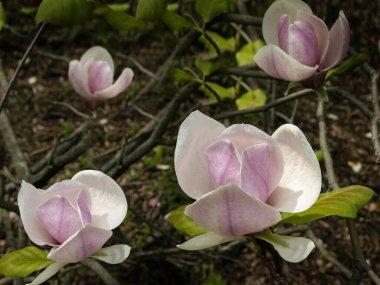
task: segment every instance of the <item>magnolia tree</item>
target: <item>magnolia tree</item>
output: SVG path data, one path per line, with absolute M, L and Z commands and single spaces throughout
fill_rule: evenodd
M 313 251 L 317 251 L 335 267 L 344 283 L 359 284 L 364 277 L 380 285 L 376 267 L 363 253 L 355 222 L 358 212 L 373 198 L 374 190 L 351 183 L 342 188 L 338 185 L 327 139 L 330 132 L 326 124 L 324 107 L 330 94 L 346 100 L 343 104 L 358 110 L 371 119 L 371 133 L 376 161 L 380 162 L 380 148 L 378 130 L 379 108 L 376 71 L 367 62 L 367 56 L 353 51 L 348 55 L 350 36 L 349 17 L 341 10 L 331 27 L 313 13 L 310 5 L 299 0 L 277 0 L 268 5 L 257 1 L 209 0 L 183 1 L 143 0 L 109 4 L 85 0 L 43 0 L 32 13 L 36 12 L 37 32 L 8 83 L 4 73 L 0 73 L 3 90 L 0 103 L 2 147 L 8 158 L 3 162 L 0 183 L 0 204 L 4 218 L 20 223 L 19 235 L 26 233 L 30 241 L 11 246 L 11 236 L 5 236 L 0 263 L 0 273 L 11 282 L 20 276 L 32 284 L 42 284 L 58 272 L 75 270 L 75 264 L 83 264 L 96 273 L 107 284 L 118 284 L 120 266 L 133 267 L 134 262 L 141 264 L 151 255 L 166 261 L 165 253 L 194 256 L 193 250 L 208 263 L 210 250 L 226 265 L 235 258 L 242 259 L 244 252 L 240 251 L 237 257 L 227 249 L 237 246 L 253 249 L 258 263 L 266 267 L 273 281 L 282 284 L 295 283 L 288 278 L 289 270 L 284 271 L 283 262 L 293 263 L 304 262 Z M 97 43 L 88 34 L 87 49 L 82 55 L 70 55 L 64 80 L 70 84 L 71 92 L 63 102 L 56 102 L 84 119 L 84 123 L 67 138 L 56 141 L 46 156 L 40 161 L 26 160 L 29 149 L 23 150 L 8 118 L 13 111 L 10 96 L 17 91 L 15 83 L 28 58 L 32 57 L 48 25 L 51 30 L 72 29 L 91 23 L 97 27 L 99 19 L 114 33 L 120 30 L 120 35 L 143 35 L 150 32 L 176 39 L 176 46 L 154 75 L 143 66 L 149 63 L 120 55 L 135 66 L 134 71 L 126 66 L 115 80 L 115 65 L 110 42 Z M 139 124 L 140 131 L 132 133 L 104 160 L 91 170 L 86 167 L 73 167 L 68 164 L 77 161 L 93 147 L 98 126 L 107 125 L 111 105 L 123 96 L 126 110 L 150 118 L 150 122 Z M 341 262 L 339 252 L 333 253 L 325 249 L 313 231 L 313 222 L 333 215 L 345 219 L 352 248 L 351 261 Z M 149 174 L 148 159 L 152 155 L 154 151 L 153 165 L 162 170 L 154 179 L 160 190 L 149 199 L 147 194 L 133 200 L 132 212 L 138 219 L 137 224 L 127 216 L 127 203 L 125 181 L 132 178 L 132 171 Z M 373 111 L 366 104 L 335 85 L 337 76 L 345 76 L 362 66 L 370 73 Z M 142 239 L 137 235 L 140 224 L 146 224 L 167 239 L 152 252 L 143 250 L 155 233 L 148 231 Z M 294 120 L 299 108 L 309 108 L 310 102 L 296 100 L 305 96 L 317 104 L 317 120 Z M 156 115 L 148 114 L 135 103 L 154 102 L 155 91 L 163 96 Z M 7 8 L 5 3 L 1 9 L 2 34 L 13 29 L 6 22 Z M 220 275 L 210 275 L 205 284 L 226 284 Z M 273 110 L 286 110 L 287 103 L 295 102 L 290 118 Z M 146 206 L 158 209 L 156 220 L 149 219 L 150 211 Z M 251 15 L 253 7 L 267 9 L 262 15 Z M 163 176 L 179 183 L 169 190 Z M 142 185 L 154 187 L 146 175 L 141 175 Z M 305 135 L 302 129 L 306 125 L 317 132 Z M 80 95 L 84 105 L 76 107 L 72 103 Z M 163 155 L 162 147 L 168 137 L 172 139 Z M 306 263 L 307 271 L 320 270 Z M 123 264 L 104 267 L 98 260 L 111 264 Z M 115 105 L 111 112 L 122 112 Z M 149 82 L 138 77 L 151 76 Z M 73 176 L 60 171 L 70 169 Z M 107 148 L 104 140 L 99 148 Z M 182 191 L 190 198 L 180 196 Z M 167 163 L 161 164 L 164 155 Z

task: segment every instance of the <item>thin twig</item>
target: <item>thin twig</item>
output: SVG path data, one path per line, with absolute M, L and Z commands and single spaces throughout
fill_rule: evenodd
M 115 279 L 113 277 L 100 263 L 94 260 L 89 258 L 82 261 L 83 264 L 98 274 L 98 275 L 106 285 L 120 285 L 120 283 Z
M 90 116 L 81 112 L 71 105 L 67 103 L 63 102 L 47 100 L 49 101 L 46 101 L 52 104 L 63 106 L 67 108 L 75 114 L 81 117 L 81 118 L 88 119 L 90 118 Z
M 373 144 L 375 151 L 375 159 L 376 163 L 380 163 L 380 149 L 379 132 L 378 125 L 380 121 L 380 109 L 379 105 L 378 88 L 378 87 L 377 83 L 379 75 L 378 74 L 375 70 L 371 72 L 371 79 L 372 87 L 371 89 L 373 109 L 372 126 L 371 125 L 372 137 Z
M 260 17 L 256 17 L 248 15 L 237 14 L 229 13 L 225 13 L 215 18 L 212 22 L 226 22 L 230 23 L 233 22 L 237 24 L 248 25 L 260 27 L 262 24 L 262 18 Z
M 41 34 L 45 26 L 45 22 L 42 22 L 39 27 L 34 37 L 23 56 L 18 65 L 10 81 L 9 82 L 7 87 L 1 99 L 0 104 L 0 112 L 1 112 L 7 98 L 19 73 L 25 62 L 30 53 L 35 45 L 35 44 L 37 40 Z

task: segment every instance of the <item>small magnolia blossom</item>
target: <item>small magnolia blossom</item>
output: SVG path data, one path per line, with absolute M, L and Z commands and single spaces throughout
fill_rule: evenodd
M 70 83 L 78 94 L 83 97 L 89 108 L 96 108 L 104 101 L 118 95 L 127 89 L 131 82 L 134 74 L 131 68 L 126 68 L 124 69 L 118 79 L 114 83 L 114 62 L 107 50 L 99 46 L 95 46 L 86 51 L 82 56 L 80 60 L 72 60 L 69 65 L 69 69 L 68 74 Z
M 330 30 L 322 20 L 314 15 L 310 7 L 302 1 L 298 0 L 276 0 L 268 9 L 264 15 L 262 29 L 263 35 L 267 45 L 260 49 L 253 59 L 265 72 L 274 77 L 290 81 L 300 81 L 307 86 L 317 88 L 322 84 L 327 71 L 342 61 L 347 52 L 349 44 L 349 24 L 343 12 L 341 11 L 337 20 Z
M 196 110 L 186 118 L 180 128 L 177 140 L 174 159 L 176 175 L 180 186 L 185 193 L 196 201 L 185 208 L 185 214 L 193 219 L 196 223 L 209 231 L 186 242 L 178 247 L 189 250 L 198 250 L 234 240 L 241 239 L 246 235 L 261 232 L 281 221 L 280 211 L 294 213 L 303 211 L 312 206 L 319 196 L 321 188 L 321 173 L 318 161 L 310 145 L 301 130 L 292 124 L 287 124 L 280 127 L 271 136 L 251 125 L 241 124 L 233 125 L 227 128 L 218 122 Z M 289 261 L 296 262 L 301 260 L 309 254 L 314 245 L 309 239 L 295 237 L 296 241 L 289 241 L 294 237 L 283 237 L 282 247 L 287 244 L 298 250 L 297 257 L 292 257 L 286 252 L 279 252 L 282 257 Z M 263 236 L 262 240 L 270 240 Z
M 31 284 L 40 284 L 52 276 L 67 263 L 75 263 L 90 257 L 96 258 L 112 264 L 123 262 L 129 255 L 130 247 L 123 244 L 102 248 L 112 234 L 111 230 L 117 227 L 124 219 L 127 212 L 127 200 L 122 190 L 114 180 L 100 171 L 86 170 L 78 173 L 70 180 L 66 180 L 56 183 L 46 190 L 40 190 L 23 180 L 18 197 L 18 201 L 21 217 L 26 233 L 33 242 L 38 245 L 48 245 L 53 246 L 47 257 L 55 262 L 44 270 Z

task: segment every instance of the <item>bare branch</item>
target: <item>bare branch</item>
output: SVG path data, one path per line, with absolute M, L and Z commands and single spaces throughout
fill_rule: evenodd
M 113 277 L 100 263 L 90 258 L 83 260 L 82 263 L 83 264 L 98 274 L 99 276 L 106 285 L 120 285 L 120 283 L 115 279 Z
M 380 111 L 379 102 L 378 91 L 378 87 L 377 83 L 379 75 L 378 74 L 374 69 L 371 73 L 371 79 L 372 87 L 371 89 L 373 109 L 372 126 L 371 125 L 372 137 L 373 144 L 375 151 L 375 157 L 376 163 L 380 163 L 380 149 L 379 132 L 378 125 L 380 121 Z

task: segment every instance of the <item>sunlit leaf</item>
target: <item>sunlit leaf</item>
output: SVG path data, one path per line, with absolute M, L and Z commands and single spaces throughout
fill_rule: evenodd
M 174 68 L 171 73 L 173 80 L 177 82 L 190 81 L 194 79 L 193 75 L 190 73 L 186 71 L 180 69 Z
M 45 22 L 65 26 L 82 23 L 88 20 L 92 17 L 94 9 L 94 2 L 89 0 L 43 0 L 40 5 L 37 12 L 35 19 L 36 23 Z
M 236 103 L 238 110 L 248 109 L 251 108 L 255 108 L 263 105 L 266 103 L 267 97 L 265 93 L 262 89 L 258 88 L 257 89 L 247 92 L 240 96 L 236 101 Z
M 233 98 L 234 98 L 236 94 L 235 87 L 224 87 L 216 83 L 212 82 L 205 82 L 205 84 L 201 86 L 200 86 L 199 90 L 203 92 L 209 99 L 211 103 L 217 101 L 215 94 L 222 100 L 228 98 L 232 99 Z
M 329 80 L 332 76 L 339 76 L 349 74 L 355 69 L 360 66 L 367 62 L 369 58 L 367 54 L 361 53 L 362 54 L 357 54 L 350 57 L 344 61 L 338 66 L 329 70 L 326 75 L 325 80 L 325 81 Z
M 116 3 L 114 4 L 109 4 L 108 7 L 113 10 L 116 11 L 122 12 L 126 12 L 129 8 L 129 3 Z
M 192 237 L 200 235 L 208 232 L 206 229 L 200 226 L 193 220 L 189 217 L 184 214 L 185 208 L 188 206 L 186 205 L 180 207 L 166 215 L 166 218 L 173 226 L 175 228 L 179 231 L 183 232 Z
M 55 262 L 47 258 L 47 253 L 35 247 L 31 246 L 25 248 L 8 253 L 3 256 L 0 260 L 0 274 L 5 276 L 16 277 L 24 277 L 38 270 L 40 270 Z
M 211 56 L 216 56 L 217 52 L 210 40 L 218 47 L 221 53 L 225 52 L 226 51 L 234 51 L 235 47 L 235 41 L 234 37 L 226 38 L 223 37 L 217 33 L 209 31 L 206 32 L 208 37 L 207 39 L 205 35 L 202 35 L 199 39 L 200 42 L 204 44 L 208 51 Z
M 139 0 L 137 5 L 136 12 L 136 17 L 138 20 L 149 21 L 156 21 L 160 19 L 163 15 L 166 9 L 166 1 L 164 0 Z
M 139 20 L 134 17 L 129 15 L 124 12 L 121 12 L 113 10 L 109 8 L 104 8 L 106 9 L 99 10 L 97 14 L 101 15 L 108 24 L 117 29 L 120 30 L 126 31 L 135 28 L 147 28 L 147 23 L 144 22 Z
M 258 50 L 264 46 L 265 46 L 265 43 L 260 39 L 258 39 L 243 46 L 235 55 L 238 65 L 241 66 L 254 63 L 254 59 L 253 61 L 254 56 L 258 51 Z
M 333 215 L 349 218 L 356 218 L 358 211 L 366 204 L 367 204 L 374 194 L 374 191 L 366 187 L 358 185 L 354 185 L 321 194 L 318 199 L 308 210 L 298 213 L 282 213 L 282 221 L 279 223 L 288 223 L 301 224 Z
M 169 11 L 165 11 L 162 17 L 163 22 L 172 30 L 177 31 L 189 29 L 191 29 L 193 26 L 192 22 L 188 20 L 182 16 L 179 15 L 174 12 Z
M 201 17 L 204 23 L 206 23 L 210 21 L 217 16 L 223 13 L 228 11 L 229 7 L 229 0 L 196 0 L 196 11 Z

